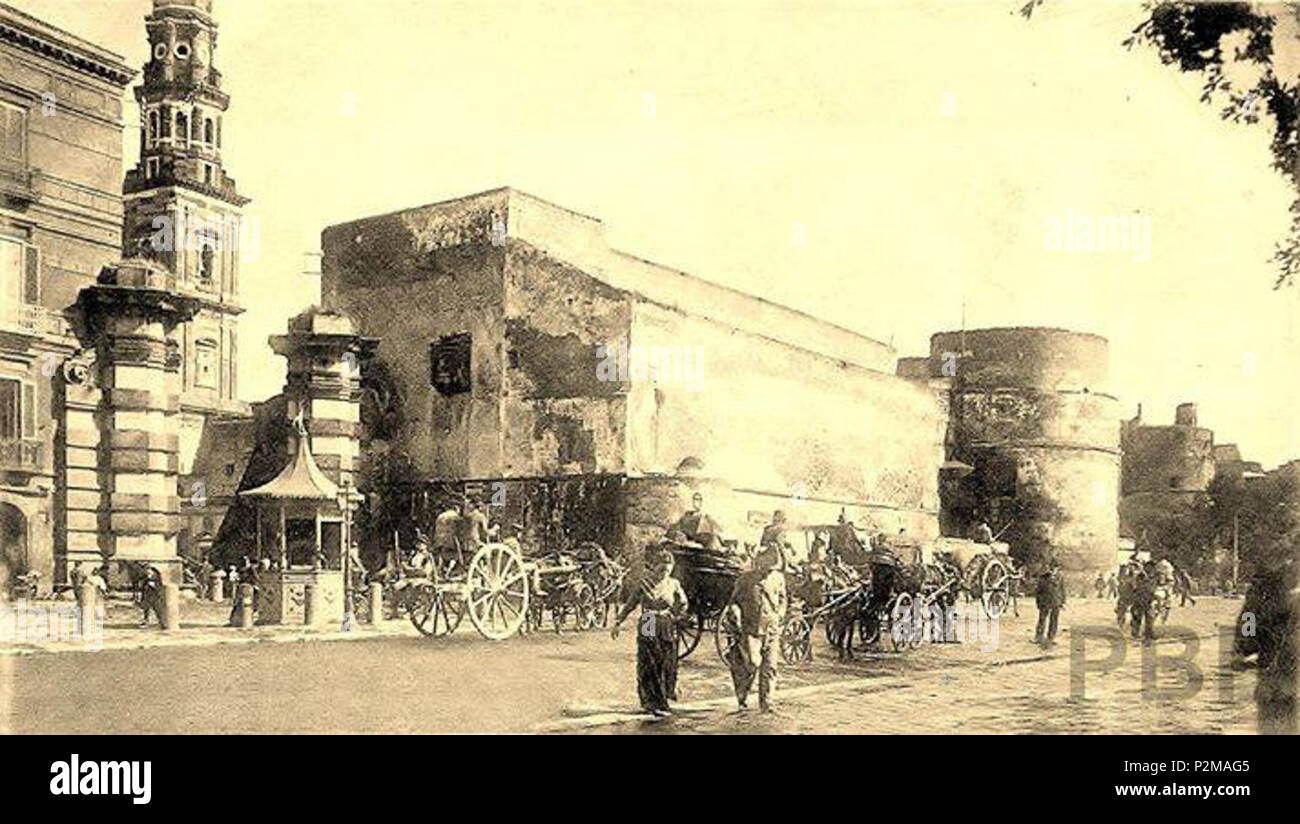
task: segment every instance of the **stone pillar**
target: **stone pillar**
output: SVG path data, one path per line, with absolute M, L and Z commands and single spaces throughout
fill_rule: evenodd
M 324 613 L 323 594 L 320 587 L 312 583 L 307 583 L 305 587 L 304 598 L 304 625 L 313 626 L 323 623 Z
M 161 591 L 161 617 L 162 629 L 167 630 L 179 629 L 180 625 L 180 586 L 174 583 L 165 583 Z
M 386 617 L 383 613 L 383 586 L 379 583 L 372 583 L 369 587 L 370 623 L 375 624 L 379 624 Z
M 214 570 L 211 575 L 211 582 L 210 597 L 213 602 L 219 603 L 225 600 L 224 585 L 225 573 L 221 570 Z
M 336 483 L 346 482 L 354 487 L 360 435 L 360 363 L 373 352 L 376 341 L 358 336 L 351 320 L 341 313 L 312 309 L 289 320 L 288 334 L 271 337 L 272 349 L 287 359 L 286 394 L 288 401 L 287 415 L 291 419 L 301 413 L 308 427 L 312 454 L 320 468 Z
M 143 562 L 158 568 L 165 584 L 178 584 L 183 580 L 177 550 L 178 517 L 177 484 L 179 354 L 173 337 L 177 324 L 192 317 L 197 305 L 194 300 L 175 291 L 174 277 L 150 261 L 132 260 L 104 270 L 96 284 L 81 290 L 79 303 L 96 352 L 97 385 L 101 392 L 98 418 L 100 433 L 98 476 L 100 490 L 99 525 L 100 544 L 111 560 Z

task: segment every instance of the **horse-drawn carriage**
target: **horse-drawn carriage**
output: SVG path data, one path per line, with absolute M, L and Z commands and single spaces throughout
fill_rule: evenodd
M 710 550 L 699 544 L 687 541 L 665 542 L 662 546 L 674 555 L 674 574 L 681 583 L 688 602 L 688 616 L 678 626 L 678 658 L 685 658 L 693 652 L 706 633 L 713 633 L 719 655 L 725 657 L 728 641 L 719 619 L 729 602 L 737 579 L 749 564 L 748 556 L 735 550 L 734 545 L 724 545 L 724 551 Z
M 560 552 L 529 556 L 515 540 L 485 544 L 466 562 L 461 551 L 435 553 L 436 558 L 422 567 L 421 573 L 406 577 L 397 591 L 398 601 L 418 631 L 427 636 L 441 636 L 454 632 L 467 614 L 478 633 L 492 640 L 500 640 L 526 630 L 539 628 L 548 612 L 557 633 L 570 622 L 580 631 L 604 624 L 610 603 L 622 587 L 623 567 L 606 556 L 602 548 L 591 542 L 580 543 L 572 553 Z

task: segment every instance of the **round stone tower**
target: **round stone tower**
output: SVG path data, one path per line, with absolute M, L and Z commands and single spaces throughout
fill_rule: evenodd
M 951 407 L 948 439 L 949 457 L 975 467 L 944 499 L 945 522 L 962 530 L 983 519 L 1022 557 L 1030 561 L 1050 551 L 1073 580 L 1113 567 L 1117 548 L 1120 465 L 1119 428 L 1115 398 L 1108 393 L 1108 342 L 1093 334 L 1043 328 L 995 328 L 936 333 L 931 339 L 930 375 L 950 379 Z

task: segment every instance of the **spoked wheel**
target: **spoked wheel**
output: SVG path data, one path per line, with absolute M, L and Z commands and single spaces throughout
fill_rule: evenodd
M 491 543 L 483 546 L 473 556 L 467 571 L 467 603 L 470 620 L 481 635 L 492 640 L 503 640 L 518 632 L 526 618 L 529 599 L 528 576 L 521 555 L 509 546 L 501 543 Z
M 688 616 L 678 623 L 677 656 L 679 660 L 683 659 L 689 656 L 697 646 L 704 631 L 704 616 L 702 615 Z
M 440 591 L 434 585 L 425 585 L 408 592 L 405 601 L 411 622 L 420 633 L 427 636 L 436 637 L 450 634 L 458 627 L 464 615 L 464 604 L 461 600 L 451 597 Z
M 714 632 L 715 646 L 720 659 L 726 664 L 730 664 L 733 651 L 742 643 L 742 634 L 739 628 L 731 621 L 727 620 L 725 613 L 719 616 Z
M 812 653 L 811 642 L 812 628 L 807 618 L 800 611 L 788 616 L 783 626 L 780 644 L 782 658 L 786 664 L 791 665 L 812 660 Z
M 888 630 L 888 641 L 893 651 L 900 652 L 912 646 L 912 635 L 915 629 L 912 625 L 912 617 L 913 597 L 907 593 L 900 593 L 889 608 L 887 616 L 882 623 Z
M 992 619 L 999 618 L 1009 602 L 1010 588 L 1010 573 L 1005 564 L 997 559 L 992 559 L 985 565 L 980 577 L 981 602 L 986 615 Z

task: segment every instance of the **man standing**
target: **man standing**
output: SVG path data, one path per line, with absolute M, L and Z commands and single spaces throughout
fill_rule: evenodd
M 1132 637 L 1135 641 L 1141 636 L 1144 641 L 1151 642 L 1154 638 L 1152 607 L 1158 574 L 1154 562 L 1147 562 L 1146 566 L 1138 566 L 1133 579 L 1133 590 L 1131 611 L 1132 623 Z
M 1066 589 L 1063 577 L 1060 572 L 1057 560 L 1053 558 L 1049 563 L 1049 567 L 1039 578 L 1036 591 L 1036 601 L 1039 612 L 1034 642 L 1044 646 L 1053 646 L 1058 629 L 1059 614 L 1066 601 Z
M 991 528 L 986 521 L 981 520 L 972 531 L 971 539 L 976 543 L 983 544 L 992 544 L 994 537 Z
M 777 545 L 765 543 L 755 559 L 753 568 L 739 576 L 723 619 L 732 623 L 740 638 L 727 655 L 739 708 L 747 710 L 747 700 L 754 679 L 757 674 L 759 710 L 770 713 L 770 695 L 775 688 L 781 631 L 788 603 L 783 557 Z
M 163 584 L 160 572 L 156 567 L 150 565 L 145 570 L 140 585 L 140 604 L 142 611 L 140 622 L 140 628 L 147 628 L 150 622 L 151 615 L 156 615 L 160 628 L 165 628 L 162 606 L 162 588 Z

